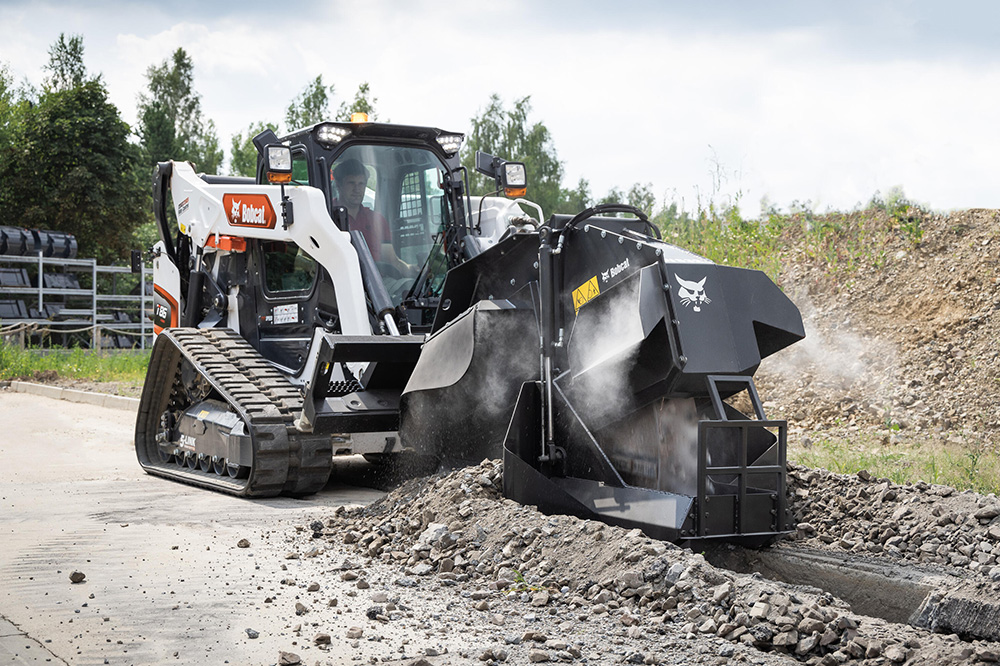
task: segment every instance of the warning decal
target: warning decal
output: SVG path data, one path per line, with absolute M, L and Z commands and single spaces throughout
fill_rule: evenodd
M 596 274 L 595 276 L 575 290 L 572 293 L 575 312 L 578 313 L 581 306 L 598 296 L 600 293 Z

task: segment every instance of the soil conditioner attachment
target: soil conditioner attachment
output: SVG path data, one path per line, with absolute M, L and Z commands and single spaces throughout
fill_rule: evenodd
M 257 136 L 258 174 L 253 180 L 196 174 L 187 163 L 162 162 L 154 175 L 155 211 L 161 239 L 153 248 L 155 343 L 136 424 L 136 450 L 141 465 L 153 474 L 245 497 L 312 494 L 325 486 L 335 455 L 361 454 L 378 464 L 402 457 L 462 463 L 503 457 L 505 496 L 548 512 L 566 513 L 642 529 L 654 537 L 678 541 L 725 538 L 762 543 L 787 530 L 785 482 L 786 422 L 766 419 L 752 377 L 762 359 L 805 336 L 799 311 L 762 272 L 722 266 L 662 241 L 642 211 L 616 203 L 544 219 L 538 206 L 521 198 L 470 197 L 467 174 L 457 158 L 463 136 L 434 129 L 361 122 L 321 124 L 279 138 L 269 131 Z M 524 165 L 479 153 L 476 166 L 508 197 L 523 197 L 527 181 Z

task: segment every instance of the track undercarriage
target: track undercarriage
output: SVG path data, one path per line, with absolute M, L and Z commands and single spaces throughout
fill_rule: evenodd
M 140 463 L 148 473 L 240 496 L 263 497 L 281 494 L 302 495 L 316 492 L 325 485 L 332 465 L 331 437 L 301 432 L 294 425 L 302 410 L 302 393 L 237 333 L 227 329 L 169 329 L 157 336 L 143 393 L 136 431 L 136 450 Z

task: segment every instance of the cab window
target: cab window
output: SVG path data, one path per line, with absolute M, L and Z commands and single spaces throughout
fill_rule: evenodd
M 449 204 L 441 183 L 445 166 L 432 151 L 417 147 L 353 145 L 343 151 L 331 164 L 330 175 L 334 204 L 347 209 L 349 226 L 362 231 L 391 298 L 397 306 L 409 295 L 416 297 L 435 295 L 446 270 L 441 236 L 450 218 Z
M 273 293 L 303 291 L 311 289 L 316 277 L 317 270 L 315 261 L 301 250 L 295 243 L 283 241 L 266 241 L 261 244 L 262 261 L 264 269 L 264 281 L 267 292 Z

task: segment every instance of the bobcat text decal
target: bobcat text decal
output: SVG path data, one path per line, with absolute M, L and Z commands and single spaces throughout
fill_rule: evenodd
M 274 229 L 276 222 L 276 216 L 268 196 L 261 194 L 225 194 L 223 198 L 223 204 L 226 210 L 229 223 L 234 226 Z
M 607 271 L 601 271 L 601 278 L 603 282 L 608 282 L 609 279 L 614 277 L 626 270 L 630 265 L 629 259 L 627 257 L 624 261 L 611 268 Z
M 712 302 L 706 295 L 704 288 L 707 276 L 698 281 L 688 281 L 681 278 L 675 273 L 674 276 L 680 287 L 678 293 L 681 302 L 685 307 L 693 303 L 693 312 L 701 312 L 701 305 L 706 305 Z

